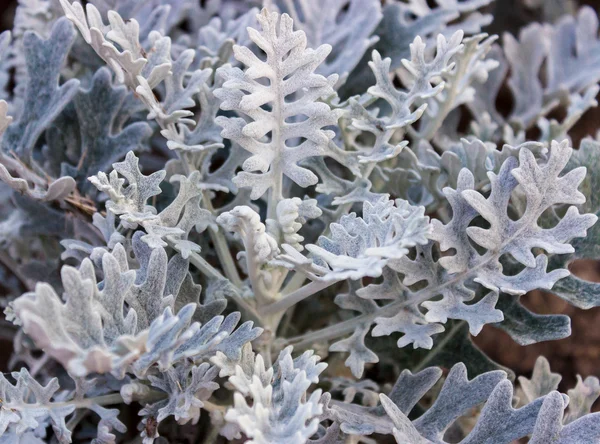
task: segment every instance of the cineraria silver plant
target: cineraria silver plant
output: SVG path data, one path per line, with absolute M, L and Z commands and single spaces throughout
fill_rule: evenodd
M 492 0 L 207 0 L 135 1 L 19 0 L 11 31 L 0 34 L 0 269 L 6 330 L 14 343 L 9 372 L 0 375 L 0 444 L 168 442 L 333 443 L 511 443 L 526 437 L 530 443 L 600 443 L 600 417 L 591 407 L 600 394 L 600 380 L 589 374 L 565 394 L 558 392 L 561 377 L 539 356 L 530 379 L 498 365 L 471 341 L 486 325 L 504 331 L 521 346 L 571 335 L 569 316 L 533 313 L 519 299 L 532 290 L 543 289 L 582 309 L 600 306 L 600 285 L 571 274 L 568 266 L 577 259 L 600 259 L 600 234 L 596 225 L 600 208 L 600 137 L 594 134 L 574 144 L 573 127 L 597 102 L 600 77 L 600 38 L 596 11 L 567 0 L 523 2 L 543 20 L 497 38 L 484 32 L 492 21 Z M 508 107 L 497 98 L 509 95 Z

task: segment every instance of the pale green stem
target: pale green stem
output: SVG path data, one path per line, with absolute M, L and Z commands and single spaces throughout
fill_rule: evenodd
M 465 323 L 465 321 L 460 321 L 455 324 L 451 329 L 436 345 L 430 352 L 428 352 L 424 359 L 419 362 L 413 369 L 413 373 L 417 373 L 430 363 L 451 341 L 457 333 L 458 333 Z
M 78 424 L 88 415 L 89 411 L 87 410 L 80 409 L 80 410 L 75 411 L 73 415 L 69 420 L 66 425 L 67 430 L 73 431 Z M 55 441 L 58 442 L 57 438 Z
M 223 267 L 224 272 L 227 277 L 236 287 L 241 288 L 243 287 L 243 282 L 239 274 L 227 242 L 220 228 L 216 231 L 209 227 L 209 234 L 213 243 L 216 252 Z
M 198 254 L 192 251 L 189 255 L 189 259 L 192 264 L 203 274 L 210 280 L 224 280 L 226 279 L 223 274 L 211 265 L 203 258 Z M 181 252 L 181 249 L 172 241 L 167 237 L 166 240 L 170 247 L 177 251 L 177 252 Z
M 282 317 L 283 322 L 278 325 L 278 332 L 279 330 L 281 336 L 284 336 L 288 330 L 290 328 L 294 313 L 297 306 L 293 306 L 285 312 L 284 317 Z
M 57 408 L 69 406 L 73 406 L 77 409 L 88 409 L 94 405 L 99 405 L 101 406 L 125 403 L 122 397 L 119 393 L 111 393 L 113 394 L 104 395 L 96 397 L 70 401 L 53 402 L 46 404 L 24 404 L 27 409 L 38 407 L 51 408 Z M 11 404 L 6 402 L 5 406 L 10 408 Z M 166 393 L 160 392 L 163 396 L 161 397 L 166 397 Z
M 209 234 L 213 243 L 216 252 L 223 267 L 224 272 L 227 277 L 236 287 L 241 288 L 243 287 L 243 282 L 241 279 L 231 253 L 228 243 L 220 228 L 216 231 L 209 227 Z M 205 208 L 213 214 L 215 214 L 215 211 L 207 191 L 203 191 L 202 198 Z
M 324 342 L 341 337 L 355 330 L 358 325 L 363 322 L 371 322 L 377 316 L 365 315 L 361 315 L 330 326 L 325 328 L 298 336 L 286 339 L 278 343 L 280 349 L 282 349 L 289 345 L 293 345 L 296 350 L 298 350 L 309 347 L 318 342 Z
M 189 256 L 190 262 L 193 265 L 210 280 L 227 280 L 224 276 L 204 259 L 196 253 L 192 252 Z M 258 324 L 262 325 L 261 317 L 260 316 L 254 307 L 253 307 L 245 300 L 240 292 L 240 289 L 232 285 L 233 294 L 232 297 L 236 304 L 244 311 L 248 314 L 250 318 Z M 179 251 L 175 244 L 167 239 L 167 241 L 171 247 L 177 251 Z
M 282 191 L 283 187 L 283 175 L 279 166 L 276 167 L 274 163 L 271 167 L 272 169 L 273 167 L 274 183 L 269 192 L 269 197 L 267 205 L 267 219 L 271 219 L 276 220 L 277 216 L 276 211 L 278 203 L 283 199 Z
M 20 280 L 27 290 L 31 291 L 36 287 L 27 276 L 23 273 L 21 271 L 17 263 L 4 251 L 0 251 L 0 262 L 15 276 Z
M 267 219 L 271 219 L 276 220 L 276 208 L 279 201 L 283 199 L 282 191 L 283 189 L 283 172 L 279 160 L 283 156 L 285 147 L 285 140 L 282 140 L 281 128 L 285 126 L 285 118 L 283 112 L 283 106 L 285 98 L 283 91 L 283 75 L 280 71 L 279 67 L 279 63 L 275 63 L 273 80 L 271 79 L 274 97 L 272 114 L 276 122 L 272 130 L 271 144 L 278 144 L 275 148 L 276 154 L 270 168 L 274 183 L 269 192 L 269 196 L 267 210 Z
M 307 277 L 302 273 L 296 272 L 282 290 L 281 293 L 284 296 L 288 295 L 302 286 Z
M 340 281 L 313 281 L 286 296 L 278 301 L 261 308 L 258 312 L 262 315 L 269 315 L 282 312 L 301 301 L 330 286 Z
M 17 410 L 41 408 L 54 409 L 64 407 L 75 407 L 75 409 L 89 409 L 95 405 L 103 406 L 119 404 L 125 404 L 124 400 L 119 392 L 100 396 L 69 401 L 52 402 L 45 404 L 34 403 L 28 404 L 20 404 L 4 403 L 2 407 L 9 408 L 13 408 Z M 168 397 L 167 393 L 155 390 L 151 390 L 146 396 L 139 400 L 140 403 L 145 404 L 152 403 Z M 215 411 L 219 411 L 223 412 L 226 408 L 208 401 L 203 401 L 203 409 L 210 412 Z
M 266 369 L 272 367 L 273 363 L 272 354 L 273 337 L 260 346 L 260 353 L 264 361 Z

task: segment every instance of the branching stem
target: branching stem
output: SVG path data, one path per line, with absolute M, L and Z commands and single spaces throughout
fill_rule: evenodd
M 284 311 L 301 301 L 330 286 L 338 282 L 339 281 L 313 281 L 286 296 L 282 299 L 260 309 L 259 314 L 264 315 L 269 315 Z
M 193 265 L 210 280 L 227 280 L 223 275 L 203 258 L 196 253 L 192 252 L 189 256 L 190 262 Z M 233 285 L 230 286 L 233 291 L 232 298 L 236 303 L 248 316 L 251 319 L 259 325 L 262 325 L 261 317 L 254 307 L 253 307 L 245 300 L 240 291 L 240 289 Z M 177 251 L 179 251 L 174 243 L 167 240 L 167 241 L 171 247 Z
M 236 287 L 241 288 L 243 287 L 243 283 L 241 279 L 234 261 L 228 244 L 221 230 L 215 230 L 209 227 L 208 231 L 220 261 L 223 267 L 224 272 L 227 277 Z M 205 190 L 202 195 L 202 201 L 206 209 L 215 215 L 215 211 L 207 191 Z

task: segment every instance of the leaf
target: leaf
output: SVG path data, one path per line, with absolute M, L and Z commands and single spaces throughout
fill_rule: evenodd
M 242 240 L 245 251 L 238 254 L 238 259 L 243 259 L 254 291 L 254 295 L 257 300 L 264 302 L 272 288 L 278 288 L 278 274 L 273 270 L 265 270 L 267 263 L 279 253 L 277 242 L 273 236 L 266 232 L 265 226 L 260 220 L 260 216 L 248 206 L 236 206 L 236 207 L 219 215 L 216 220 L 225 230 L 238 234 Z
M 336 74 L 326 78 L 313 72 L 332 50 L 328 45 L 322 45 L 315 50 L 306 49 L 306 35 L 301 31 L 293 31 L 292 19 L 286 14 L 268 13 L 265 8 L 257 17 L 262 30 L 249 29 L 250 39 L 266 53 L 266 60 L 261 60 L 246 47 L 234 46 L 234 57 L 247 66 L 246 71 L 227 66 L 219 69 L 217 73 L 225 79 L 222 87 L 214 92 L 221 101 L 221 110 L 233 110 L 248 117 L 249 123 L 244 118 L 219 116 L 215 121 L 223 127 L 222 136 L 235 142 L 252 154 L 242 165 L 244 171 L 237 174 L 233 182 L 240 187 L 252 187 L 251 199 L 259 199 L 269 188 L 274 188 L 273 192 L 280 200 L 282 175 L 286 176 L 302 187 L 317 184 L 318 178 L 314 173 L 298 164 L 301 160 L 315 156 L 335 156 L 336 148 L 331 140 L 335 133 L 322 127 L 336 124 L 340 113 L 317 99 L 333 94 L 333 86 L 337 80 Z M 261 84 L 260 79 L 268 79 L 268 86 Z M 299 120 L 298 116 L 307 116 L 305 120 Z M 289 57 L 283 58 L 290 52 Z
M 136 86 L 135 77 L 141 74 L 148 61 L 141 55 L 141 46 L 139 42 L 139 25 L 136 20 L 132 20 L 127 23 L 114 11 L 109 11 L 109 25 L 104 25 L 100 12 L 94 5 L 88 4 L 85 11 L 80 3 L 76 2 L 72 4 L 67 0 L 60 1 L 66 17 L 76 25 L 84 39 L 96 52 L 115 72 L 119 81 L 130 86 Z M 118 49 L 115 43 L 123 49 Z M 158 72 L 165 68 L 161 67 Z
M 385 4 L 382 10 L 383 17 L 375 31 L 380 40 L 373 47 L 384 57 L 391 57 L 393 70 L 400 66 L 402 59 L 408 57 L 410 44 L 418 35 L 428 44 L 432 43 L 440 33 L 447 38 L 459 30 L 471 35 L 480 33 L 483 27 L 492 22 L 492 16 L 488 14 L 480 14 L 477 10 L 489 4 L 492 0 L 469 0 L 465 1 L 436 1 L 433 8 L 421 1 L 407 3 L 399 2 Z M 342 90 L 342 96 L 346 97 L 364 92 L 364 85 L 371 85 L 373 81 L 365 60 L 367 56 L 363 58 Z
M 527 345 L 545 341 L 562 339 L 571 335 L 571 325 L 570 318 L 565 315 L 541 315 L 531 312 L 520 303 L 518 296 L 503 295 L 497 307 L 503 313 L 504 321 L 493 325 L 505 331 L 520 345 Z M 556 287 L 564 280 L 560 280 L 553 288 L 553 292 L 557 291 Z
M 378 356 L 365 345 L 365 336 L 369 333 L 370 325 L 367 323 L 357 327 L 351 336 L 345 339 L 335 342 L 330 346 L 329 351 L 342 352 L 348 352 L 349 356 L 344 363 L 350 370 L 355 377 L 359 378 L 363 375 L 365 364 L 380 362 Z
M 297 28 L 305 32 L 311 47 L 317 47 L 322 44 L 329 44 L 332 48 L 332 56 L 328 57 L 326 61 L 317 68 L 317 73 L 327 77 L 332 74 L 339 74 L 342 82 L 356 66 L 367 49 L 379 40 L 376 35 L 371 35 L 382 17 L 380 1 L 372 0 L 367 1 L 355 0 L 335 0 L 329 3 L 327 8 L 320 8 L 320 4 L 305 0 L 295 4 L 287 2 L 277 1 L 273 2 L 292 17 Z
M 414 422 L 415 427 L 421 435 L 430 440 L 440 440 L 445 430 L 460 416 L 475 406 L 488 399 L 494 388 L 506 378 L 506 374 L 501 371 L 488 372 L 480 375 L 469 381 L 466 368 L 463 364 L 457 364 L 450 371 L 438 396 L 431 408 Z
M 153 364 L 157 364 L 165 370 L 172 362 L 188 358 L 209 357 L 218 350 L 235 357 L 244 343 L 254 339 L 261 333 L 261 329 L 252 329 L 252 322 L 244 324 L 234 333 L 240 315 L 231 315 L 224 321 L 223 317 L 215 317 L 202 327 L 191 321 L 198 304 L 192 302 L 185 305 L 174 315 L 171 308 L 180 291 L 186 291 L 188 284 L 182 285 L 187 273 L 188 262 L 175 255 L 168 263 L 166 253 L 161 249 L 152 250 L 140 240 L 141 232 L 134 234 L 134 251 L 140 264 L 138 269 L 130 270 L 125 249 L 118 243 L 111 253 L 105 253 L 102 258 L 103 283 L 97 286 L 94 268 L 90 259 L 83 259 L 79 270 L 66 265 L 62 270 L 62 282 L 65 289 L 65 303 L 48 284 L 39 283 L 34 291 L 14 300 L 9 310 L 10 318 L 21 324 L 38 346 L 56 359 L 73 375 L 84 376 L 92 372 L 112 373 L 121 380 L 127 371 L 143 376 Z
M 129 152 L 126 157 L 125 161 L 113 165 L 114 169 L 108 177 L 104 172 L 99 172 L 97 176 L 93 176 L 89 179 L 99 190 L 109 194 L 110 201 L 107 205 L 107 209 L 118 215 L 130 212 L 136 214 L 153 215 L 153 211 L 152 207 L 146 205 L 147 200 L 161 192 L 159 185 L 162 181 L 166 173 L 163 171 L 156 172 L 148 176 L 144 176 L 139 169 L 138 165 L 139 160 L 133 152 Z M 126 188 L 123 188 L 124 180 L 119 178 L 117 174 L 120 174 L 128 180 L 129 184 Z
M 526 128 L 536 121 L 541 112 L 544 105 L 543 87 L 539 78 L 539 71 L 546 57 L 548 44 L 545 38 L 542 25 L 532 24 L 520 30 L 518 40 L 507 32 L 503 37 L 504 51 L 506 58 L 512 69 L 511 75 L 508 81 L 509 87 L 515 100 L 511 116 L 511 120 L 519 123 L 522 128 Z
M 598 36 L 598 18 L 595 11 L 590 7 L 583 6 L 578 12 L 576 17 L 565 15 L 551 28 L 550 39 L 550 49 L 548 55 L 547 82 L 547 95 L 552 95 L 565 90 L 572 92 L 581 92 L 590 85 L 597 83 L 600 78 L 597 71 L 599 66 L 597 60 L 600 49 L 600 40 Z
M 294 361 L 291 357 L 291 347 L 281 352 L 274 367 L 266 370 L 261 355 L 255 357 L 252 367 L 247 368 L 247 374 L 241 366 L 236 367 L 234 376 L 230 376 L 229 381 L 236 389 L 233 407 L 226 412 L 225 419 L 238 425 L 251 443 L 262 444 L 273 442 L 287 442 L 301 444 L 307 441 L 317 430 L 323 408 L 320 402 L 321 390 L 317 389 L 308 396 L 306 392 L 310 385 L 318 382 L 318 376 L 325 368 L 327 364 L 317 364 L 319 358 L 310 352 L 306 352 Z M 251 405 L 246 401 L 246 397 L 252 399 Z
M 386 194 L 373 204 L 365 202 L 363 206 L 363 217 L 357 217 L 354 213 L 342 217 L 339 223 L 330 224 L 331 237 L 320 236 L 319 245 L 310 244 L 305 248 L 316 257 L 313 280 L 337 281 L 349 278 L 355 280 L 365 276 L 380 277 L 387 263 L 399 259 L 408 253 L 408 249 L 418 244 L 425 244 L 430 233 L 429 220 L 424 214 L 424 207 L 414 207 L 402 200 L 391 201 Z M 288 254 L 279 256 L 278 261 L 289 262 L 291 267 L 301 260 Z M 292 251 L 286 249 L 287 254 Z
M 441 72 L 440 76 L 444 86 L 439 94 L 427 99 L 427 109 L 419 124 L 418 137 L 425 140 L 431 140 L 441 127 L 444 120 L 454 109 L 471 101 L 476 93 L 473 84 L 485 82 L 488 78 L 489 72 L 494 70 L 499 65 L 495 60 L 484 59 L 496 38 L 495 36 L 486 38 L 486 33 L 463 39 L 463 43 L 452 59 L 453 68 Z
M 550 253 L 566 253 L 574 250 L 567 242 L 574 237 L 585 236 L 587 229 L 595 223 L 596 217 L 590 214 L 580 215 L 575 206 L 569 207 L 564 217 L 555 227 L 544 229 L 538 226 L 538 220 L 544 211 L 556 204 L 581 204 L 586 199 L 577 189 L 585 173 L 584 169 L 575 169 L 559 178 L 560 173 L 567 163 L 572 151 L 566 143 L 554 143 L 547 163 L 539 166 L 531 150 L 520 149 L 518 169 L 516 157 L 507 157 L 498 174 L 490 172 L 491 194 L 486 198 L 479 192 L 473 190 L 474 184 L 473 176 L 466 168 L 461 171 L 456 192 L 447 187 L 444 191 L 455 213 L 452 221 L 445 225 L 433 220 L 433 239 L 438 240 L 443 251 L 454 248 L 454 254 L 440 258 L 439 263 L 451 273 L 463 273 L 465 277 L 475 270 L 474 281 L 493 291 L 519 295 L 536 288 L 550 289 L 557 280 L 568 275 L 568 271 L 561 268 L 546 272 L 548 260 L 544 254 L 533 256 L 532 249 L 541 248 Z M 461 298 L 472 299 L 472 292 L 457 289 L 439 302 L 424 302 L 427 309 L 440 308 L 430 320 L 441 320 L 441 313 L 449 311 L 447 307 L 462 303 Z M 511 220 L 507 212 L 507 206 L 517 185 L 521 185 L 527 200 L 527 206 L 522 216 L 516 221 Z M 519 274 L 508 276 L 503 273 L 499 257 L 508 254 L 525 267 Z M 490 229 L 468 226 L 478 213 L 490 223 Z M 483 256 L 471 245 L 470 240 L 487 250 Z M 468 310 L 457 308 L 458 312 L 465 312 L 461 317 L 467 320 Z
M 218 368 L 207 363 L 197 366 L 186 363 L 181 363 L 156 376 L 149 375 L 150 384 L 169 395 L 167 399 L 146 406 L 139 413 L 143 416 L 152 414 L 159 423 L 168 417 L 172 415 L 179 424 L 185 424 L 191 421 L 194 425 L 198 422 L 204 402 L 220 387 L 214 380 L 218 373 Z
M 539 398 L 531 403 L 519 409 L 514 409 L 511 405 L 513 390 L 509 381 L 502 381 L 496 386 L 482 410 L 478 421 L 475 427 L 462 442 L 468 444 L 483 442 L 490 439 L 498 440 L 500 442 L 510 442 L 514 440 L 528 435 L 533 432 L 537 419 L 543 404 L 548 398 Z
M 597 215 L 600 208 L 598 197 L 595 191 L 600 184 L 598 171 L 600 167 L 600 145 L 591 139 L 584 139 L 578 150 L 573 152 L 570 162 L 567 166 L 568 171 L 584 165 L 587 169 L 588 173 L 582 183 L 582 191 L 586 198 L 586 202 L 581 206 L 586 210 Z M 589 282 L 575 275 L 571 275 L 566 278 L 558 281 L 553 290 L 557 295 L 578 307 L 586 309 L 596 306 L 600 303 L 598 299 L 600 287 L 599 283 Z M 600 253 L 600 225 L 596 224 L 590 228 L 585 239 L 577 239 L 573 240 L 574 254 L 555 256 L 553 265 L 565 267 L 572 260 L 577 259 L 596 258 Z
M 469 333 L 468 325 L 460 325 L 452 339 L 434 355 L 428 364 L 438 366 L 442 368 L 449 368 L 459 363 L 464 363 L 469 373 L 474 376 L 493 371 L 501 370 L 505 372 L 510 380 L 514 380 L 515 376 L 513 371 L 497 363 L 488 357 L 473 341 Z M 446 334 L 451 334 L 451 331 Z
M 388 103 L 391 109 L 389 116 L 378 117 L 378 109 L 371 113 L 355 98 L 350 99 L 350 115 L 353 127 L 373 134 L 376 138 L 371 150 L 360 154 L 358 158 L 361 163 L 372 162 L 378 162 L 395 157 L 408 143 L 404 142 L 394 146 L 389 143 L 396 130 L 409 126 L 421 118 L 427 107 L 426 100 L 440 94 L 444 90 L 445 84 L 436 82 L 441 76 L 452 68 L 451 60 L 463 47 L 462 42 L 463 33 L 459 31 L 453 35 L 448 41 L 442 36 L 438 38 L 435 57 L 430 61 L 426 60 L 425 52 L 426 47 L 420 37 L 416 37 L 414 41 L 410 46 L 410 60 L 402 59 L 407 73 L 405 83 L 409 85 L 408 90 L 397 90 L 394 86 L 390 77 L 390 71 L 391 59 L 387 58 L 383 60 L 377 51 L 373 51 L 369 65 L 375 76 L 376 84 L 368 89 L 367 93 L 375 99 L 381 99 Z
M 20 177 L 13 177 L 5 165 L 16 166 L 17 171 L 23 167 L 15 160 L 2 156 L 1 161 L 6 165 L 0 164 L 0 179 L 14 190 L 36 200 L 45 201 L 62 200 L 70 194 L 76 187 L 76 182 L 70 177 L 61 177 L 48 184 L 46 189 L 35 182 L 32 189 L 29 182 L 25 179 Z
M 358 378 L 362 377 L 365 364 L 380 362 L 377 354 L 370 350 L 365 343 L 365 338 L 369 331 L 371 326 L 371 322 L 364 322 L 356 327 L 350 337 L 338 341 L 334 343 L 329 347 L 329 351 L 344 352 L 349 352 L 349 355 L 344 364 L 350 368 L 353 375 Z M 347 280 L 348 292 L 336 295 L 334 302 L 341 308 L 348 310 L 354 310 L 362 314 L 371 314 L 377 307 L 376 303 L 367 299 L 361 298 L 359 295 L 362 288 L 360 281 Z
M 236 207 L 231 211 L 223 213 L 217 218 L 217 222 L 223 226 L 226 230 L 238 233 L 243 240 L 247 252 L 251 252 L 251 255 L 246 254 L 246 260 L 249 261 L 247 269 L 251 268 L 250 263 L 255 262 L 259 265 L 264 264 L 274 257 L 277 252 L 277 244 L 270 234 L 266 233 L 264 224 L 261 223 L 259 215 L 249 207 Z
M 577 375 L 577 383 L 575 388 L 568 390 L 569 402 L 568 411 L 564 419 L 564 423 L 566 424 L 588 415 L 591 411 L 593 404 L 600 395 L 600 381 L 595 376 L 589 376 L 582 380 L 581 376 Z
M 584 441 L 593 442 L 600 439 L 600 427 L 598 427 L 598 421 L 600 414 L 591 414 L 577 420 L 563 427 L 562 420 L 563 410 L 567 403 L 558 392 L 553 392 L 546 397 L 540 411 L 530 442 L 536 444 L 548 442 L 551 439 L 561 442 L 569 443 L 586 442 Z
M 148 33 L 147 46 L 152 47 L 147 53 L 140 41 L 140 25 L 135 19 L 125 20 L 115 11 L 109 10 L 107 14 L 109 25 L 105 25 L 98 9 L 93 4 L 87 4 L 85 12 L 80 2 L 71 3 L 67 0 L 59 0 L 66 15 L 78 28 L 83 38 L 106 63 L 115 71 L 118 81 L 127 85 L 149 110 L 148 119 L 155 119 L 161 128 L 161 134 L 168 140 L 167 145 L 170 149 L 178 149 L 184 151 L 201 151 L 207 147 L 200 145 L 188 145 L 185 140 L 189 132 L 188 125 L 194 125 L 193 112 L 188 109 L 197 105 L 192 97 L 200 91 L 212 73 L 209 69 L 189 71 L 195 54 L 192 49 L 181 51 L 174 62 L 171 57 L 171 39 L 154 30 Z M 153 90 L 160 86 L 164 87 L 165 95 L 163 102 L 159 102 Z M 165 10 L 159 6 L 153 13 L 155 17 L 165 14 Z
M 267 219 L 266 223 L 268 232 L 281 243 L 287 244 L 301 252 L 304 248 L 302 244 L 304 237 L 298 234 L 303 225 L 310 219 L 315 219 L 322 215 L 322 210 L 319 208 L 315 199 L 301 199 L 296 197 L 294 198 L 281 200 L 277 205 L 276 210 L 277 219 Z
M 388 397 L 381 393 L 380 400 L 382 405 L 386 413 L 390 418 L 394 424 L 392 431 L 397 443 L 408 442 L 419 444 L 426 444 L 432 442 L 422 437 L 420 433 L 406 416 Z
M 126 88 L 122 86 L 112 86 L 110 72 L 103 67 L 94 74 L 90 88 L 82 91 L 75 97 L 74 102 L 75 108 L 79 122 L 80 142 L 81 146 L 79 154 L 83 160 L 76 166 L 63 164 L 63 174 L 73 176 L 82 185 L 86 185 L 88 177 L 100 171 L 108 171 L 113 163 L 123 158 L 126 154 L 138 150 L 144 146 L 151 133 L 150 127 L 145 122 L 138 122 L 122 127 L 115 122 L 126 96 Z M 84 191 L 88 186 L 83 186 Z
M 528 400 L 530 402 L 540 397 L 544 396 L 557 389 L 562 377 L 561 375 L 551 372 L 548 360 L 544 356 L 538 357 L 534 366 L 533 373 L 530 380 L 523 376 L 518 376 L 518 381 Z
M 440 377 L 441 373 L 439 369 L 431 367 L 413 375 L 406 371 L 402 373 L 389 396 L 380 393 L 381 404 L 375 407 L 366 407 L 332 400 L 329 394 L 322 396 L 325 407 L 324 417 L 339 423 L 343 432 L 356 435 L 393 434 L 399 443 L 412 442 L 435 443 L 446 443 L 444 436 L 457 419 L 483 404 L 483 408 L 474 427 L 460 443 L 492 442 L 507 443 L 532 434 L 538 442 L 549 442 L 550 437 L 557 437 L 549 431 L 555 430 L 565 437 L 566 442 L 579 442 L 570 438 L 575 436 L 584 441 L 588 438 L 594 440 L 598 429 L 594 422 L 593 415 L 587 416 L 576 425 L 562 427 L 562 413 L 566 403 L 566 396 L 554 391 L 518 409 L 512 408 L 512 386 L 502 371 L 485 372 L 469 381 L 464 363 L 452 367 L 431 407 L 415 419 L 409 415 L 419 400 L 427 393 Z
M 7 153 L 13 152 L 26 162 L 30 161 L 36 143 L 43 132 L 73 98 L 77 92 L 79 83 L 77 79 L 72 79 L 59 86 L 60 72 L 73 42 L 74 36 L 72 25 L 65 19 L 59 19 L 52 28 L 51 36 L 45 41 L 34 32 L 30 31 L 25 34 L 23 44 L 27 66 L 28 79 L 22 113 L 17 121 L 13 122 L 7 129 L 2 140 L 2 150 Z
M 496 124 L 503 125 L 504 139 L 508 141 L 509 135 L 517 131 L 528 129 L 535 125 L 548 126 L 546 116 L 561 103 L 578 106 L 577 102 L 580 95 L 599 81 L 597 70 L 599 45 L 598 30 L 598 17 L 592 8 L 585 6 L 580 8 L 576 16 L 567 13 L 553 24 L 544 24 L 532 23 L 521 29 L 517 40 L 508 33 L 503 36 L 503 52 L 497 46 L 488 58 L 499 61 L 501 68 L 494 77 L 493 86 L 487 84 L 477 89 L 485 98 L 473 106 L 476 115 L 483 116 L 476 111 L 486 111 Z M 513 97 L 514 105 L 507 119 L 503 118 L 496 108 L 495 104 L 502 81 L 507 71 L 510 71 L 508 82 Z M 525 137 L 524 131 L 519 137 Z M 555 137 L 558 141 L 563 138 Z
M 2 408 L 0 412 L 0 436 L 13 432 L 20 435 L 29 430 L 33 430 L 49 421 L 52 427 L 59 442 L 71 442 L 71 432 L 67 429 L 66 418 L 75 410 L 75 406 L 52 400 L 59 388 L 58 380 L 54 378 L 50 380 L 46 386 L 40 385 L 24 367 L 18 372 L 12 372 L 12 376 L 16 382 L 13 386 L 4 376 L 0 374 L 0 395 L 2 399 Z
M 13 119 L 12 117 L 8 115 L 8 105 L 6 101 L 0 99 L 0 136 L 2 136 L 8 127 L 11 123 Z M 6 32 L 0 34 L 0 48 L 2 45 L 2 40 L 6 38 Z
M 238 17 L 234 19 L 224 20 L 224 17 L 214 17 L 204 26 L 198 31 L 198 48 L 196 52 L 196 58 L 200 61 L 200 65 L 204 66 L 208 63 L 215 68 L 220 66 L 227 62 L 234 63 L 232 47 L 236 43 L 241 46 L 248 46 L 250 43 L 246 30 L 249 27 L 256 28 L 256 15 L 259 9 L 253 8 L 245 11 Z

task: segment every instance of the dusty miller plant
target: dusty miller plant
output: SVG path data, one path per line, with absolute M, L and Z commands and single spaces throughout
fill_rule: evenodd
M 127 1 L 19 0 L 12 32 L 0 34 L 0 180 L 0 257 L 6 319 L 2 327 L 13 336 L 12 371 L 0 375 L 0 443 L 222 442 L 241 438 L 254 443 L 396 442 L 401 443 L 509 443 L 528 436 L 531 443 L 588 443 L 600 441 L 600 418 L 590 410 L 600 391 L 598 379 L 589 375 L 564 395 L 556 391 L 561 378 L 540 357 L 530 380 L 497 365 L 470 341 L 489 323 L 523 345 L 570 336 L 570 319 L 563 315 L 538 315 L 519 303 L 521 295 L 542 288 L 585 310 L 600 305 L 600 286 L 569 274 L 572 260 L 600 258 L 600 235 L 595 225 L 600 207 L 600 142 L 589 136 L 573 149 L 572 128 L 596 102 L 600 69 L 598 18 L 593 9 L 558 1 L 553 9 L 528 0 L 547 22 L 529 24 L 516 35 L 489 36 L 482 31 L 491 21 L 492 0 L 346 0 L 186 1 Z M 502 86 L 512 100 L 510 109 L 497 109 Z

